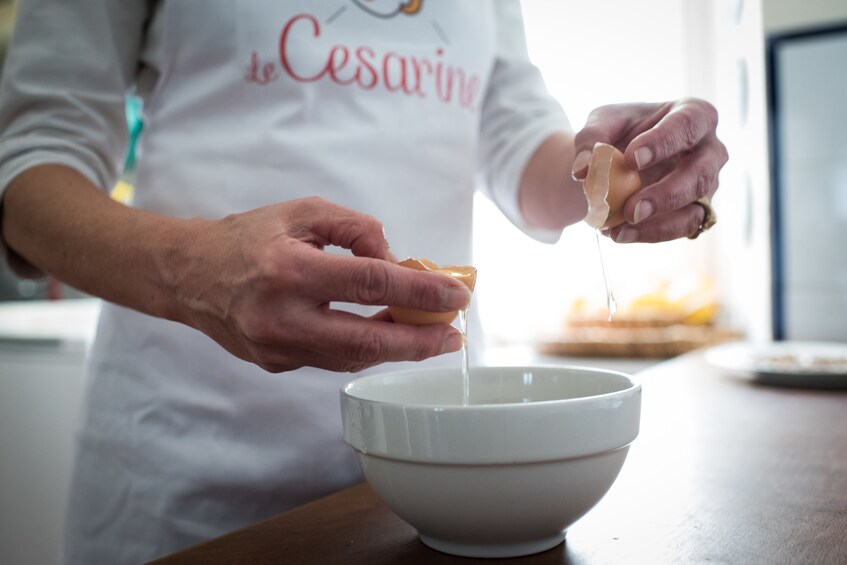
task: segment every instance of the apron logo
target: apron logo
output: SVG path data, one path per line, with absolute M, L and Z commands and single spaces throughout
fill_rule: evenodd
M 437 47 L 429 54 L 414 54 L 380 50 L 367 44 L 351 45 L 336 42 L 330 37 L 326 37 L 316 16 L 304 13 L 293 17 L 282 27 L 278 42 L 278 61 L 262 61 L 256 51 L 252 53 L 244 78 L 247 83 L 266 85 L 285 78 L 300 83 L 328 81 L 340 86 L 355 87 L 363 91 L 380 90 L 421 99 L 430 98 L 474 112 L 481 96 L 481 80 L 479 75 L 449 61 L 448 52 L 442 47 Z M 395 2 L 394 6 L 419 10 L 422 2 Z M 305 52 L 318 54 L 317 58 L 297 56 Z M 367 0 L 352 0 L 357 4 Z
M 352 0 L 353 4 L 372 16 L 386 19 L 394 17 L 401 14 L 406 15 L 415 15 L 421 11 L 423 0 Z

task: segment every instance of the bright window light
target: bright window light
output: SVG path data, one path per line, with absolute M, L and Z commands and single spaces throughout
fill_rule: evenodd
M 524 0 L 523 7 L 530 57 L 543 73 L 550 93 L 561 103 L 576 130 L 581 128 L 592 108 L 609 103 L 670 100 L 686 96 L 687 73 L 683 0 L 608 0 L 604 2 L 552 2 L 545 0 Z M 524 344 L 559 327 L 568 309 L 578 298 L 604 305 L 606 297 L 594 230 L 583 223 L 567 228 L 558 244 L 548 245 L 534 242 L 514 228 L 483 195 L 476 196 L 474 261 L 479 270 L 476 298 L 489 341 L 495 344 Z M 709 252 L 702 239 L 656 244 L 619 245 L 601 237 L 602 252 L 615 296 L 620 303 L 663 282 L 684 283 L 692 278 L 709 277 Z

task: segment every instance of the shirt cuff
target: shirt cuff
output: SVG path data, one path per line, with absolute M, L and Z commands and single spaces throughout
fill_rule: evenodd
M 538 122 L 524 129 L 512 140 L 513 148 L 509 159 L 500 166 L 494 182 L 488 188 L 492 199 L 508 220 L 525 234 L 540 242 L 554 244 L 561 238 L 562 230 L 543 228 L 529 225 L 524 219 L 519 207 L 519 189 L 522 176 L 530 160 L 541 144 L 553 134 L 563 131 L 570 131 L 571 127 L 567 118 L 563 113 Z

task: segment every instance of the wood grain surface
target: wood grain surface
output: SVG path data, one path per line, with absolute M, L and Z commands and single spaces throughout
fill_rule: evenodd
M 404 564 L 479 563 L 542 564 L 690 564 L 694 563 L 761 564 L 847 564 L 847 392 L 765 388 L 709 368 L 696 351 L 638 374 L 644 388 L 641 431 L 620 476 L 604 499 L 568 532 L 566 543 L 538 555 L 506 560 L 475 560 L 450 556 L 431 550 L 418 540 L 415 531 L 386 508 L 366 485 L 359 485 L 248 528 L 156 561 L 156 565 L 193 564 Z

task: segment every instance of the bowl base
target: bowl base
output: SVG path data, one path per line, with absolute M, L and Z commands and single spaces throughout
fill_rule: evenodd
M 441 552 L 463 557 L 484 558 L 509 558 L 530 555 L 548 550 L 562 543 L 566 537 L 566 530 L 556 535 L 546 538 L 521 543 L 509 544 L 481 544 L 465 543 L 433 538 L 419 533 L 422 542 L 431 548 Z

